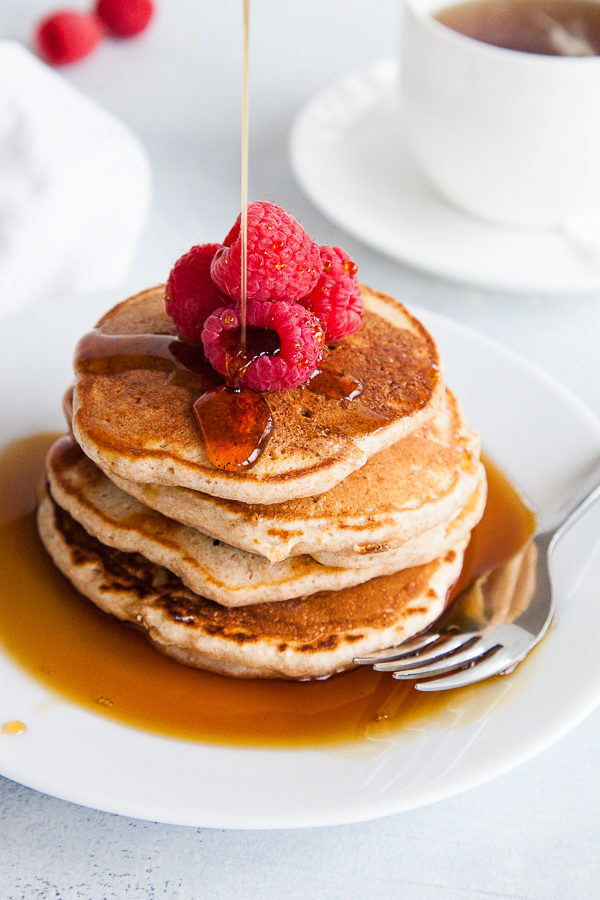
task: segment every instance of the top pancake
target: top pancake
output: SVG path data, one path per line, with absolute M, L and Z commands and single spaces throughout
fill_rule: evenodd
M 439 355 L 434 341 L 421 324 L 393 299 L 363 287 L 364 323 L 361 331 L 329 347 L 321 368 L 348 375 L 363 385 L 361 393 L 353 400 L 330 398 L 303 388 L 266 394 L 275 425 L 264 454 L 253 467 L 237 473 L 217 469 L 210 463 L 192 409 L 193 402 L 206 390 L 223 381 L 189 343 L 175 339 L 175 327 L 164 311 L 163 290 L 159 287 L 136 295 L 110 310 L 98 323 L 96 336 L 81 343 L 76 356 L 73 431 L 84 452 L 105 470 L 132 481 L 180 486 L 241 502 L 268 504 L 323 493 L 365 464 L 368 458 L 423 425 L 435 412 L 445 397 Z

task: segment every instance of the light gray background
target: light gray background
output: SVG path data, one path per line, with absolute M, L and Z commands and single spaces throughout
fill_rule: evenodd
M 156 825 L 79 808 L 0 779 L 0 899 L 9 898 L 305 898 L 467 898 L 590 898 L 599 896 L 600 778 L 597 760 L 600 737 L 599 712 L 533 761 L 483 787 L 437 805 L 370 823 L 307 831 L 229 832 Z M 286 150 L 290 126 L 299 108 L 317 91 L 347 71 L 397 51 L 400 12 L 396 0 L 303 0 L 299 3 L 253 0 L 251 46 L 250 199 L 270 199 L 293 211 L 319 242 L 343 245 L 360 264 L 360 279 L 409 303 L 417 303 L 456 318 L 500 339 L 551 372 L 600 413 L 599 343 L 600 297 L 498 295 L 448 284 L 388 260 L 329 224 L 302 194 L 292 178 Z M 127 122 L 147 146 L 154 172 L 154 202 L 148 227 L 123 292 L 164 280 L 173 261 L 192 244 L 223 237 L 239 210 L 239 140 L 241 73 L 241 0 L 157 0 L 159 11 L 151 31 L 134 42 L 106 42 L 91 59 L 63 71 L 66 78 Z M 0 34 L 28 42 L 37 15 L 57 7 L 41 0 L 4 0 L 0 13 Z

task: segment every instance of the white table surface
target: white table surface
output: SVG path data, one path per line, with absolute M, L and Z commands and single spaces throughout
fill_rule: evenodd
M 600 896 L 600 771 L 597 762 L 600 739 L 599 711 L 537 758 L 491 783 L 439 804 L 382 820 L 342 827 L 268 832 L 206 830 L 152 824 L 85 809 L 39 794 L 0 777 L 0 898 L 28 898 L 297 898 L 471 898 L 590 898 Z M 290 126 L 297 111 L 314 93 L 350 69 L 396 52 L 399 14 L 397 0 L 305 0 L 299 3 L 254 0 L 252 12 L 251 76 L 250 199 L 269 199 L 293 211 L 319 242 L 343 245 L 359 263 L 361 280 L 410 304 L 414 302 L 459 319 L 513 347 L 556 376 L 600 414 L 598 339 L 600 332 L 600 296 L 508 296 L 450 285 L 386 259 L 331 225 L 303 195 L 291 175 L 287 147 Z M 154 172 L 154 202 L 148 227 L 123 292 L 164 280 L 173 261 L 192 244 L 222 238 L 239 210 L 239 137 L 241 74 L 241 0 L 156 0 L 160 10 L 150 31 L 136 41 L 105 43 L 91 59 L 64 70 L 65 77 L 128 123 L 148 148 Z M 37 16 L 56 7 L 46 0 L 5 0 L 0 11 L 0 34 L 27 42 Z

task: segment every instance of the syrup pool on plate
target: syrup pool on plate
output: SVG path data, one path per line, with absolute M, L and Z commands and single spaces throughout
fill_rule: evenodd
M 35 488 L 41 476 L 45 454 L 55 435 L 37 434 L 12 443 L 0 455 L 0 542 L 4 563 L 0 570 L 0 646 L 25 671 L 67 700 L 134 727 L 169 736 L 228 745 L 290 747 L 353 743 L 385 736 L 426 722 L 428 727 L 445 728 L 451 721 L 451 711 L 459 701 L 477 717 L 487 708 L 490 684 L 476 685 L 457 692 L 426 694 L 369 668 L 356 669 L 322 681 L 304 682 L 234 679 L 186 667 L 161 655 L 134 628 L 106 615 L 77 593 L 49 559 L 39 540 L 35 520 Z M 501 472 L 487 460 L 489 497 L 485 515 L 473 532 L 458 587 L 512 555 L 533 532 L 533 515 Z
M 27 727 L 25 723 L 17 720 L 11 720 L 3 723 L 0 729 L 2 734 L 15 737 L 27 733 Z

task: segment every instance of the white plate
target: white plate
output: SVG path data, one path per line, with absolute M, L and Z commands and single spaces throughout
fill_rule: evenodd
M 535 654 L 513 674 L 474 693 L 476 708 L 451 709 L 452 726 L 440 730 L 439 723 L 398 734 L 386 741 L 364 742 L 348 749 L 282 750 L 237 749 L 169 739 L 120 725 L 61 699 L 48 703 L 49 692 L 0 652 L 0 723 L 15 718 L 26 721 L 30 730 L 18 738 L 0 737 L 0 773 L 17 781 L 56 796 L 88 806 L 150 820 L 198 826 L 253 828 L 309 826 L 349 822 L 398 812 L 450 796 L 492 778 L 537 753 L 587 715 L 600 699 L 600 665 L 598 658 L 600 557 L 583 570 L 573 557 L 591 551 L 593 529 L 578 529 L 578 546 L 560 559 L 557 623 Z M 600 424 L 596 418 L 565 390 L 521 358 L 449 320 L 421 311 L 422 317 L 441 343 L 449 380 L 482 433 L 485 447 L 527 492 L 537 507 L 548 511 L 568 491 L 578 473 L 588 472 L 600 458 Z M 5 440 L 35 431 L 63 427 L 59 401 L 69 379 L 73 344 L 109 303 L 105 297 L 92 308 L 77 301 L 4 322 L 0 338 L 0 406 Z M 570 584 L 575 565 L 579 580 Z
M 313 202 L 341 228 L 399 261 L 455 281 L 497 290 L 555 292 L 596 290 L 600 285 L 600 254 L 589 252 L 584 235 L 579 238 L 548 229 L 511 229 L 488 224 L 471 217 L 446 203 L 423 179 L 406 146 L 399 101 L 398 67 L 394 60 L 383 60 L 364 70 L 350 74 L 312 100 L 298 116 L 291 134 L 291 160 L 297 179 Z

